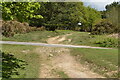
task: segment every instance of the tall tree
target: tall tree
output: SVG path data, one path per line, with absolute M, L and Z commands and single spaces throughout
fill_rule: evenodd
M 82 23 L 83 23 L 82 30 L 87 31 L 92 31 L 93 26 L 95 22 L 101 19 L 101 17 L 100 12 L 99 12 L 96 10 L 88 6 L 89 7 L 84 7 L 83 11 L 82 12 L 82 16 L 84 17 L 81 17 Z
M 119 20 L 118 16 L 119 17 L 120 6 L 120 2 L 114 2 L 108 5 L 106 5 L 106 15 L 108 20 L 115 26 L 117 27 L 114 27 L 115 31 L 118 31 L 119 30 L 118 26 L 119 28 L 119 22 L 120 24 Z
M 74 3 L 64 2 L 60 2 L 62 3 L 57 2 L 51 3 L 53 2 L 48 2 L 46 3 L 41 3 L 42 6 L 40 10 L 39 9 L 39 13 L 45 18 L 41 19 L 38 20 L 43 22 L 41 23 L 50 24 L 54 24 L 63 25 L 64 28 L 64 25 L 67 29 L 74 28 L 80 20 L 82 12 L 81 14 L 81 11 L 83 7 L 83 3 L 81 2 L 77 3 L 73 2 Z

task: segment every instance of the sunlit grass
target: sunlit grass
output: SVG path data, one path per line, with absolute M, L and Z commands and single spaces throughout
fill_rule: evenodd
M 20 75 L 16 76 L 11 76 L 14 78 L 38 78 L 39 74 L 40 62 L 40 53 L 39 56 L 36 52 L 35 53 L 33 49 L 37 48 L 35 47 L 37 46 L 30 46 L 16 45 L 2 45 L 2 50 L 3 52 L 12 54 L 17 58 L 25 61 L 26 63 L 27 61 L 28 66 L 27 64 L 25 70 L 19 70 Z
M 83 64 L 87 65 L 96 72 L 107 77 L 112 77 L 110 76 L 115 77 L 117 76 L 118 64 L 118 49 L 87 49 L 77 48 L 73 48 L 75 49 L 71 49 L 71 55 L 75 56 L 78 61 Z M 114 74 L 112 73 L 113 71 L 114 73 Z M 111 74 L 108 74 L 109 73 Z

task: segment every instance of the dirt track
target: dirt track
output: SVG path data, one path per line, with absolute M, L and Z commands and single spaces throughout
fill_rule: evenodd
M 71 56 L 70 53 L 69 49 L 64 48 L 60 48 L 42 47 L 44 48 L 39 48 L 35 49 L 36 52 L 41 55 L 42 62 L 41 64 L 39 78 L 60 78 L 60 75 L 56 73 L 58 72 L 56 71 L 62 71 L 70 78 L 101 78 L 103 77 L 93 72 L 87 67 L 86 66 L 81 64 L 75 60 L 75 57 Z
M 44 47 L 36 48 L 34 51 L 39 54 L 40 54 L 40 62 L 41 66 L 39 70 L 38 68 L 39 72 L 39 78 L 61 78 L 61 75 L 57 73 L 60 71 L 64 72 L 64 74 L 68 76 L 70 78 L 103 78 L 103 76 L 97 74 L 92 71 L 87 67 L 84 65 L 83 65 L 76 61 L 75 57 L 71 56 L 70 54 L 70 50 L 68 48 L 64 48 L 63 46 L 63 48 L 53 47 L 49 46 L 51 47 Z M 47 41 L 49 44 L 40 43 L 43 45 L 57 44 L 65 40 L 67 38 L 65 37 L 71 34 L 66 34 L 68 35 L 53 37 L 48 39 Z M 8 42 L 10 41 L 6 42 L 7 43 L 14 44 L 14 43 L 18 44 L 22 44 L 24 43 L 25 45 L 25 42 Z M 31 45 L 35 44 L 38 45 L 38 43 L 27 43 L 26 41 L 26 45 L 33 44 Z M 86 47 L 88 46 L 84 46 L 82 47 Z
M 37 48 L 36 51 L 37 52 L 40 54 L 41 54 L 42 62 L 41 66 L 40 71 L 39 77 L 42 78 L 58 78 L 62 77 L 58 74 L 57 73 L 58 71 L 62 71 L 63 72 L 70 78 L 101 78 L 103 77 L 95 73 L 88 69 L 88 67 L 87 67 L 84 65 L 83 65 L 76 61 L 75 57 L 71 56 L 70 53 L 69 49 L 65 48 L 56 48 L 48 47 L 46 48 L 42 48 L 44 49 Z M 53 37 L 48 39 L 47 42 L 50 44 L 55 44 L 65 40 L 67 38 L 65 37 L 72 34 L 69 34 L 65 35 L 60 37 L 60 36 Z M 43 51 L 44 53 L 44 54 L 40 52 Z
M 65 35 L 59 36 L 48 38 L 47 43 L 50 44 L 57 44 L 67 39 L 65 38 L 70 35 L 73 35 L 71 34 L 67 34 Z

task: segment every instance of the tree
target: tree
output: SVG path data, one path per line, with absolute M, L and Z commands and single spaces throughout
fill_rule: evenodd
M 34 2 L 36 3 L 30 2 L 25 2 L 27 3 L 19 2 L 4 2 L 3 5 L 3 19 L 6 20 L 11 20 L 15 19 L 21 22 L 29 22 L 30 26 L 35 26 L 39 27 L 44 26 L 50 30 L 55 30 L 56 28 L 63 29 L 68 29 L 75 30 L 77 26 L 77 23 L 80 22 L 82 23 L 83 29 L 84 30 L 88 31 L 92 31 L 92 27 L 97 20 L 100 19 L 100 13 L 96 10 L 89 7 L 84 7 L 83 2 L 75 3 L 77 2 L 71 2 L 73 3 L 67 2 L 60 2 L 62 3 L 56 2 Z
M 105 11 L 100 11 L 101 15 L 101 17 L 102 19 L 106 19 L 106 11 L 104 10 Z
M 2 8 L 2 14 L 3 20 L 17 20 L 21 22 L 29 22 L 29 19 L 32 18 L 44 18 L 40 15 L 36 14 L 36 11 L 40 8 L 40 4 L 37 2 L 32 3 L 34 2 L 3 2 L 2 5 L 3 10 Z
M 88 6 L 89 7 L 84 7 L 83 12 L 82 10 L 82 14 L 81 21 L 83 25 L 82 28 L 83 31 L 90 31 L 91 32 L 93 28 L 93 25 L 97 22 L 95 21 L 99 21 L 101 18 L 100 12 L 99 12 L 96 10 Z
M 106 13 L 107 21 L 108 19 L 111 23 L 112 21 L 112 24 L 116 27 L 112 28 L 117 32 L 120 31 L 118 27 L 119 27 L 119 23 L 120 23 L 118 18 L 119 16 L 120 6 L 120 2 L 114 2 L 108 5 L 106 5 Z
M 64 2 L 58 3 L 60 2 L 53 2 L 55 3 L 49 2 L 45 2 L 47 3 L 41 3 L 42 6 L 41 7 L 38 13 L 44 17 L 45 18 L 41 19 L 36 20 L 38 19 L 34 20 L 37 21 L 35 22 L 42 21 L 40 22 L 42 26 L 43 25 L 46 25 L 44 26 L 48 25 L 54 25 L 57 27 L 55 28 L 68 29 L 74 29 L 77 24 L 80 20 L 80 18 L 81 14 L 80 9 L 84 8 L 83 7 L 82 8 L 83 4 L 82 2 L 77 3 L 73 2 L 75 3 Z M 49 27 L 51 26 L 47 26 Z

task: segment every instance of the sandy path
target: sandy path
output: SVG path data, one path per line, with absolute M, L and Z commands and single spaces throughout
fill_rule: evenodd
M 70 35 L 73 35 L 71 34 L 67 34 L 65 35 L 59 36 L 48 38 L 47 43 L 50 44 L 57 44 L 67 39 L 65 38 Z
M 95 73 L 88 69 L 88 67 L 86 67 L 75 60 L 75 57 L 71 56 L 70 53 L 69 49 L 63 48 L 55 48 L 47 47 L 43 47 L 41 48 L 37 48 L 35 51 L 39 54 L 41 54 L 41 61 L 42 59 L 41 64 L 39 78 L 60 78 L 60 76 L 54 72 L 53 73 L 53 69 L 55 71 L 62 71 L 67 75 L 68 75 L 69 78 L 101 78 L 103 77 Z
M 52 56 L 55 56 L 60 53 L 66 51 L 66 49 L 62 48 L 56 48 L 46 47 L 42 47 L 40 48 L 36 48 L 35 51 L 36 52 L 39 54 L 40 54 L 40 59 L 41 57 L 40 61 L 41 59 L 40 63 L 41 62 L 40 72 L 39 76 L 40 74 L 39 78 L 59 78 L 59 75 L 53 74 L 53 70 L 56 68 L 52 67 L 55 65 L 51 63 L 53 62 L 50 60 L 54 57 Z
M 57 56 L 58 57 L 53 58 L 52 63 L 54 65 L 54 69 L 55 68 L 59 69 L 63 71 L 71 78 L 101 78 L 103 77 L 91 71 L 87 68 L 76 61 L 75 58 L 68 53 L 64 53 L 63 55 L 63 53 Z

